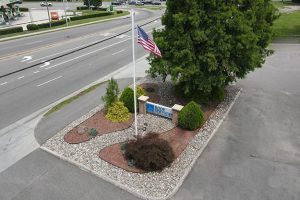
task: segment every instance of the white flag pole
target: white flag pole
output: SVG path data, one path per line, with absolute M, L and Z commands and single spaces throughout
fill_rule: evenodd
M 135 39 L 134 25 L 135 27 L 134 22 L 134 18 L 135 14 L 133 9 L 131 9 L 132 26 L 132 49 L 133 65 L 133 77 L 134 87 L 133 85 L 134 89 L 134 110 L 135 126 L 135 137 L 138 138 L 137 123 L 137 109 L 136 102 L 137 104 L 136 93 L 136 82 L 135 78 L 136 74 L 135 69 L 136 68 L 135 63 L 135 41 L 134 37 Z

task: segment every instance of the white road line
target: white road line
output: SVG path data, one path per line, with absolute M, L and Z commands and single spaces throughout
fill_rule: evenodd
M 102 48 L 95 50 L 85 54 L 83 54 L 79 56 L 65 61 L 49 67 L 44 68 L 47 69 L 47 70 L 58 66 L 69 62 L 80 58 L 85 56 L 89 55 L 98 51 L 100 51 L 107 48 L 111 47 L 124 42 L 129 40 L 132 38 L 128 38 L 130 39 L 123 40 L 119 42 L 112 44 Z
M 36 72 L 32 72 L 35 74 L 41 72 L 39 71 L 34 71 Z
M 126 50 L 124 49 L 122 50 L 121 50 L 112 54 L 113 55 L 115 55 L 124 51 Z
M 43 40 L 39 40 L 37 41 L 26 43 L 24 44 L 27 45 L 38 43 L 42 41 Z
M 118 36 L 115 38 L 121 39 L 125 37 L 129 37 L 123 34 Z
M 17 78 L 18 80 L 24 78 L 26 76 L 22 76 Z
M 111 33 L 105 33 L 100 35 L 104 36 L 108 36 L 113 34 Z
M 42 86 L 48 83 L 63 77 L 64 76 L 60 76 L 58 77 L 57 77 L 48 81 L 45 82 L 38 85 L 36 86 L 38 87 Z
M 0 84 L 0 86 L 5 85 L 9 82 L 4 82 Z

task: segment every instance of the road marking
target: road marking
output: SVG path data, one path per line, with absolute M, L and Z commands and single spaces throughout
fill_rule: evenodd
M 47 70 L 58 66 L 69 62 L 80 58 L 91 54 L 102 50 L 116 45 L 122 43 L 131 39 L 131 38 L 127 39 L 121 41 L 107 46 L 96 50 L 90 52 L 85 54 L 83 54 L 79 56 L 65 61 L 49 67 L 44 68 L 47 69 Z
M 42 42 L 42 40 L 40 40 L 36 41 L 27 43 L 25 43 L 25 45 L 29 45 L 37 43 Z
M 113 55 L 115 55 L 124 51 L 126 50 L 124 49 L 122 50 L 121 50 L 112 54 Z
M 32 59 L 32 56 L 24 56 L 22 60 L 20 61 L 23 62 L 28 61 Z
M 51 62 L 43 62 L 45 63 L 41 66 L 39 67 L 42 68 L 43 68 L 51 64 L 49 63 Z
M 35 74 L 41 72 L 39 71 L 34 71 L 36 72 L 32 72 Z
M 26 76 L 22 76 L 17 78 L 18 80 L 24 78 Z
M 0 84 L 0 86 L 5 85 L 9 82 L 4 82 Z
M 38 85 L 36 86 L 38 87 L 42 86 L 53 81 L 63 77 L 64 76 L 60 76 L 55 78 L 45 82 Z
M 113 34 L 111 33 L 105 33 L 100 35 L 104 36 L 108 36 Z
M 118 36 L 115 38 L 121 39 L 125 37 L 129 37 L 123 34 Z

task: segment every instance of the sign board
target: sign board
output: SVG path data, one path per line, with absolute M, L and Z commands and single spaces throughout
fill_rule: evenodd
M 149 102 L 146 102 L 146 110 L 149 114 L 150 113 L 162 116 L 168 118 L 172 119 L 172 109 L 168 107 L 153 103 Z

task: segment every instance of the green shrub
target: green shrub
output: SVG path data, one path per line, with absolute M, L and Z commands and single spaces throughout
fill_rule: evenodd
M 111 107 L 108 108 L 108 112 L 107 113 L 106 118 L 113 122 L 123 122 L 128 121 L 131 115 L 128 110 L 124 105 L 123 102 L 118 101 L 114 103 L 113 103 Z
M 19 11 L 22 12 L 28 12 L 30 10 L 28 8 L 24 7 L 19 7 Z
M 157 134 L 150 133 L 148 136 L 131 141 L 126 144 L 125 154 L 125 158 L 132 164 L 136 167 L 146 171 L 161 171 L 165 168 L 170 166 L 173 161 L 174 161 L 175 157 L 171 147 L 167 141 L 159 138 Z
M 71 21 L 73 21 L 85 19 L 90 18 L 101 17 L 106 16 L 113 15 L 113 13 L 108 12 L 104 12 L 102 13 L 98 13 L 94 14 L 86 15 L 71 17 Z
M 193 101 L 192 101 L 182 108 L 183 109 L 179 112 L 178 119 L 178 125 L 182 128 L 192 130 L 194 130 L 198 128 L 203 124 L 204 120 L 204 115 L 199 105 Z
M 104 101 L 104 106 L 106 110 L 115 102 L 118 100 L 119 90 L 119 88 L 117 82 L 112 78 L 108 81 L 108 85 L 106 89 L 106 96 L 105 94 L 102 98 L 103 103 Z
M 88 133 L 89 135 L 94 137 L 95 136 L 98 134 L 97 130 L 94 128 L 92 128 L 88 130 Z
M 86 6 L 80 6 L 75 9 L 79 10 L 86 10 L 90 9 Z
M 225 94 L 224 89 L 223 87 L 219 87 L 217 88 L 213 88 L 211 94 L 211 98 L 214 102 L 215 101 L 219 102 L 224 100 Z
M 29 31 L 34 30 L 38 30 L 39 29 L 38 25 L 34 24 L 28 24 L 27 27 L 28 32 Z
M 51 23 L 51 27 L 58 26 L 66 24 L 66 20 L 65 19 L 61 19 L 63 20 L 53 21 Z M 49 22 L 46 23 L 38 24 L 38 26 L 40 29 L 43 28 L 49 28 L 50 26 L 49 27 Z
M 14 27 L 10 28 L 0 29 L 0 35 L 12 34 L 13 33 L 23 32 L 23 27 Z
M 132 88 L 128 87 L 124 89 L 120 97 L 120 102 L 121 100 L 128 109 L 132 114 L 134 111 L 134 92 Z M 137 98 L 141 96 L 141 95 L 145 95 L 145 93 L 143 89 L 139 86 L 136 88 Z M 138 109 L 138 106 L 137 107 Z
M 117 10 L 116 13 L 119 14 L 123 13 L 123 11 L 121 10 Z

